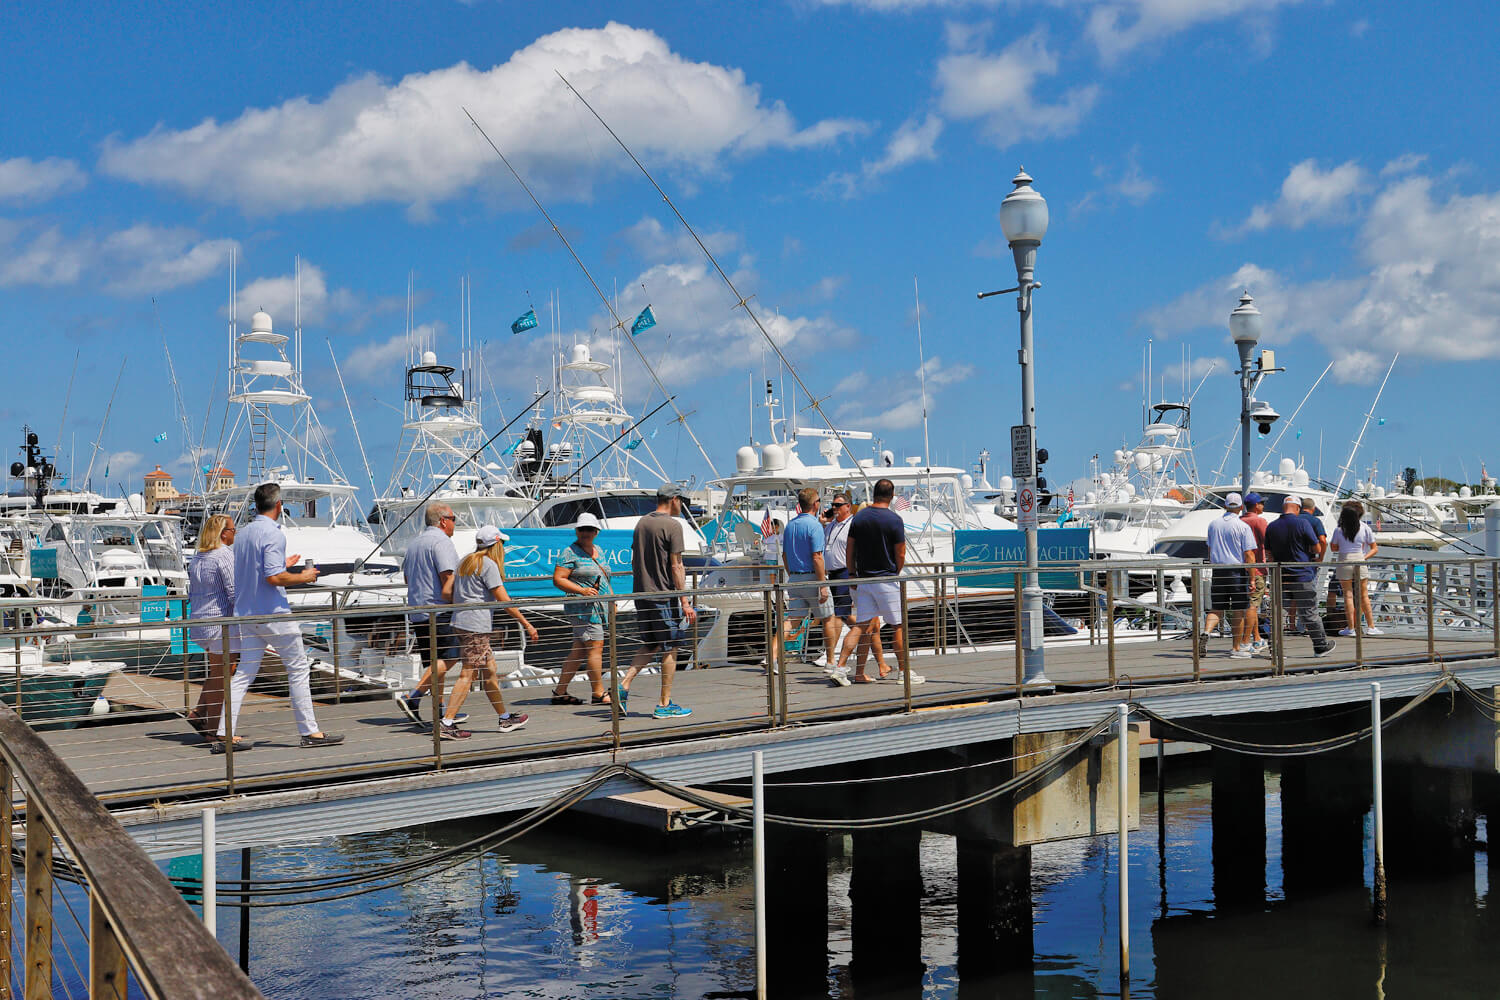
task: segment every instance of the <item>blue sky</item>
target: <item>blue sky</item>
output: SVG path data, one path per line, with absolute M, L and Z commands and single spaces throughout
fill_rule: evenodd
M 1243 285 L 1258 299 L 1282 374 L 1260 393 L 1288 415 L 1328 362 L 1335 364 L 1283 443 L 1333 478 L 1393 352 L 1402 353 L 1360 460 L 1474 479 L 1496 443 L 1486 406 L 1500 344 L 1500 172 L 1490 9 L 1474 2 L 1411 7 L 1316 0 L 1105 0 L 1025 4 L 996 0 L 792 0 L 726 7 L 687 3 L 533 4 L 475 2 L 176 5 L 109 11 L 90 5 L 8 5 L 0 20 L 0 301 L 12 365 L 0 417 L 6 447 L 25 421 L 55 440 L 74 351 L 81 357 L 62 439 L 86 466 L 122 357 L 129 362 L 102 444 L 114 480 L 134 483 L 154 465 L 188 468 L 160 344 L 165 333 L 194 425 L 202 428 L 216 377 L 222 394 L 229 251 L 239 252 L 241 321 L 262 305 L 289 329 L 292 259 L 302 256 L 306 377 L 351 481 L 369 490 L 324 341 L 339 355 L 377 484 L 385 486 L 400 419 L 376 398 L 399 403 L 408 274 L 415 273 L 415 323 L 431 326 L 440 353 L 457 341 L 459 279 L 471 276 L 475 340 L 487 342 L 486 421 L 497 429 L 548 371 L 549 336 L 511 336 L 510 320 L 557 294 L 565 339 L 602 335 L 610 323 L 594 293 L 461 112 L 467 106 L 532 184 L 623 313 L 652 302 L 660 324 L 640 340 L 723 472 L 746 439 L 749 381 L 761 381 L 763 344 L 663 205 L 553 72 L 566 73 L 659 176 L 841 424 L 873 430 L 900 455 L 922 453 L 912 281 L 920 281 L 933 458 L 964 465 L 984 446 L 1002 463 L 1019 407 L 1016 315 L 1009 301 L 973 297 L 1015 277 L 995 213 L 1019 164 L 1034 176 L 1053 218 L 1037 264 L 1038 431 L 1057 481 L 1087 472 L 1089 456 L 1134 442 L 1139 430 L 1141 354 L 1149 337 L 1170 396 L 1179 395 L 1184 344 L 1198 374 L 1218 358 L 1196 406 L 1200 466 L 1215 468 L 1238 415 L 1226 321 Z M 676 474 L 705 476 L 705 463 L 670 425 L 652 445 Z M 644 375 L 626 380 L 634 404 L 649 406 Z

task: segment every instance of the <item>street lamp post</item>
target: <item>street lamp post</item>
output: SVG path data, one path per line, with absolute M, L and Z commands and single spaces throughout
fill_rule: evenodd
M 1031 472 L 1020 488 L 1029 488 L 1033 506 L 1031 515 L 1024 523 L 1026 545 L 1026 572 L 1022 598 L 1022 635 L 1017 637 L 1023 648 L 1024 685 L 1046 686 L 1043 628 L 1043 603 L 1039 580 L 1038 540 L 1035 507 L 1037 492 L 1032 293 L 1040 285 L 1033 280 L 1036 254 L 1048 227 L 1049 216 L 1045 199 L 1031 187 L 1032 178 L 1022 168 L 1011 182 L 1016 186 L 1003 200 L 999 213 L 1003 233 L 1012 250 L 1017 272 L 1017 306 L 1020 317 L 1020 348 L 1018 356 L 1022 377 L 1022 424 L 1026 426 L 1029 447 L 1033 450 L 1026 463 Z
M 1251 414 L 1254 392 L 1261 373 L 1251 367 L 1251 355 L 1260 339 L 1262 330 L 1262 317 L 1248 291 L 1244 291 L 1237 308 L 1229 316 L 1229 328 L 1239 354 L 1240 366 L 1239 374 L 1242 399 L 1241 419 L 1242 447 L 1241 494 L 1248 493 L 1250 489 L 1251 469 Z

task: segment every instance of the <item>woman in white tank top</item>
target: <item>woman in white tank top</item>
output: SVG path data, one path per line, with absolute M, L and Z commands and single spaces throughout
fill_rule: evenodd
M 1342 586 L 1349 626 L 1341 631 L 1341 635 L 1353 635 L 1357 617 L 1362 611 L 1365 624 L 1364 635 L 1381 635 L 1381 631 L 1374 625 L 1365 577 L 1362 572 L 1358 593 L 1355 592 L 1355 568 L 1378 551 L 1371 526 L 1362 520 L 1364 509 L 1362 504 L 1352 500 L 1345 503 L 1340 510 L 1339 521 L 1328 542 L 1337 562 L 1337 576 Z

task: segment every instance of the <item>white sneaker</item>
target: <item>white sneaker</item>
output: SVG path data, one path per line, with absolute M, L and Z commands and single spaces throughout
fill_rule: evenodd
M 830 672 L 829 677 L 831 681 L 835 686 L 846 687 L 852 686 L 847 669 L 836 669 Z
M 1263 653 L 1269 650 L 1269 644 L 1268 640 L 1261 639 L 1256 641 L 1251 644 L 1251 651 L 1254 653 Z
M 1248 659 L 1252 658 L 1252 652 L 1248 649 L 1241 648 L 1232 650 L 1229 654 L 1229 658 L 1240 659 Z
M 919 685 L 925 682 L 924 676 L 914 672 L 908 671 L 910 683 L 913 686 Z M 895 679 L 899 682 L 901 679 L 901 673 L 898 669 Z
M 828 661 L 826 653 L 819 656 L 814 662 L 814 665 L 820 667 L 827 668 L 831 666 Z
M 1345 637 L 1350 637 L 1355 635 L 1355 631 L 1351 628 L 1346 628 L 1341 630 L 1338 634 Z
M 1373 626 L 1372 626 L 1365 629 L 1364 634 L 1368 636 L 1380 636 L 1384 634 L 1383 630 Z

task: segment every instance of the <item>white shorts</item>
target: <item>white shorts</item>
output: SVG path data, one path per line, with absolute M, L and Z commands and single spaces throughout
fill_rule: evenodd
M 863 623 L 879 616 L 886 625 L 897 626 L 902 624 L 900 593 L 900 583 L 894 579 L 886 582 L 870 583 L 861 583 L 855 587 L 855 622 Z

